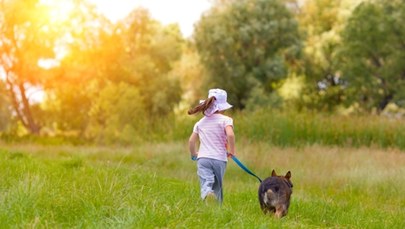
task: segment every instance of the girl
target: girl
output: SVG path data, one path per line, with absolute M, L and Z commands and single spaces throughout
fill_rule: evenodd
M 189 139 L 189 148 L 192 160 L 197 160 L 197 173 L 200 179 L 201 199 L 209 201 L 214 198 L 221 204 L 223 200 L 223 192 L 222 185 L 227 162 L 227 156 L 235 155 L 235 138 L 233 128 L 233 119 L 227 116 L 223 115 L 224 111 L 232 107 L 227 101 L 227 92 L 221 89 L 209 89 L 208 98 L 197 106 L 189 110 L 187 114 L 191 115 L 200 112 L 205 116 L 194 125 L 193 132 Z M 200 143 L 198 153 L 196 150 L 196 145 L 198 139 Z

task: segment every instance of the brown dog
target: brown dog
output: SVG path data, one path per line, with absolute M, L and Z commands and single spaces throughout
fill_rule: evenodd
M 291 172 L 289 170 L 285 176 L 277 176 L 276 172 L 273 169 L 271 176 L 267 178 L 261 183 L 259 187 L 258 194 L 260 204 L 262 211 L 266 214 L 269 212 L 274 213 L 277 218 L 281 218 L 287 214 L 290 203 L 290 197 L 292 193 L 292 189 L 293 185 L 290 180 L 291 176 Z

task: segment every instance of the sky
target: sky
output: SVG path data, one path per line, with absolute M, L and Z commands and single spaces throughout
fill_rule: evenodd
M 135 8 L 140 6 L 149 10 L 152 17 L 165 25 L 177 22 L 184 37 L 190 37 L 193 32 L 193 25 L 199 20 L 202 13 L 210 8 L 211 6 L 210 0 L 113 0 L 88 0 L 92 3 L 96 5 L 97 9 L 112 21 L 115 22 L 125 17 Z

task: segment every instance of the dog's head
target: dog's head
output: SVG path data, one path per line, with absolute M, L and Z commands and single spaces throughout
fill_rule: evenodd
M 274 213 L 276 217 L 281 218 L 287 214 L 290 202 L 290 197 L 292 193 L 292 189 L 293 185 L 290 179 L 291 177 L 291 173 L 292 172 L 288 171 L 285 176 L 278 176 L 273 169 L 271 176 L 265 179 L 261 184 L 259 188 L 259 199 L 262 209 L 264 213 L 270 212 Z

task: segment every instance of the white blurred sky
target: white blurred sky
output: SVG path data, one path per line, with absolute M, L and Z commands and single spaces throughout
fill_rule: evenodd
M 192 35 L 194 23 L 198 21 L 202 13 L 210 8 L 211 6 L 210 0 L 88 0 L 92 3 L 95 4 L 100 12 L 107 16 L 110 20 L 114 22 L 125 17 L 135 8 L 141 6 L 149 10 L 153 18 L 159 21 L 163 24 L 178 23 L 184 37 L 188 37 Z

